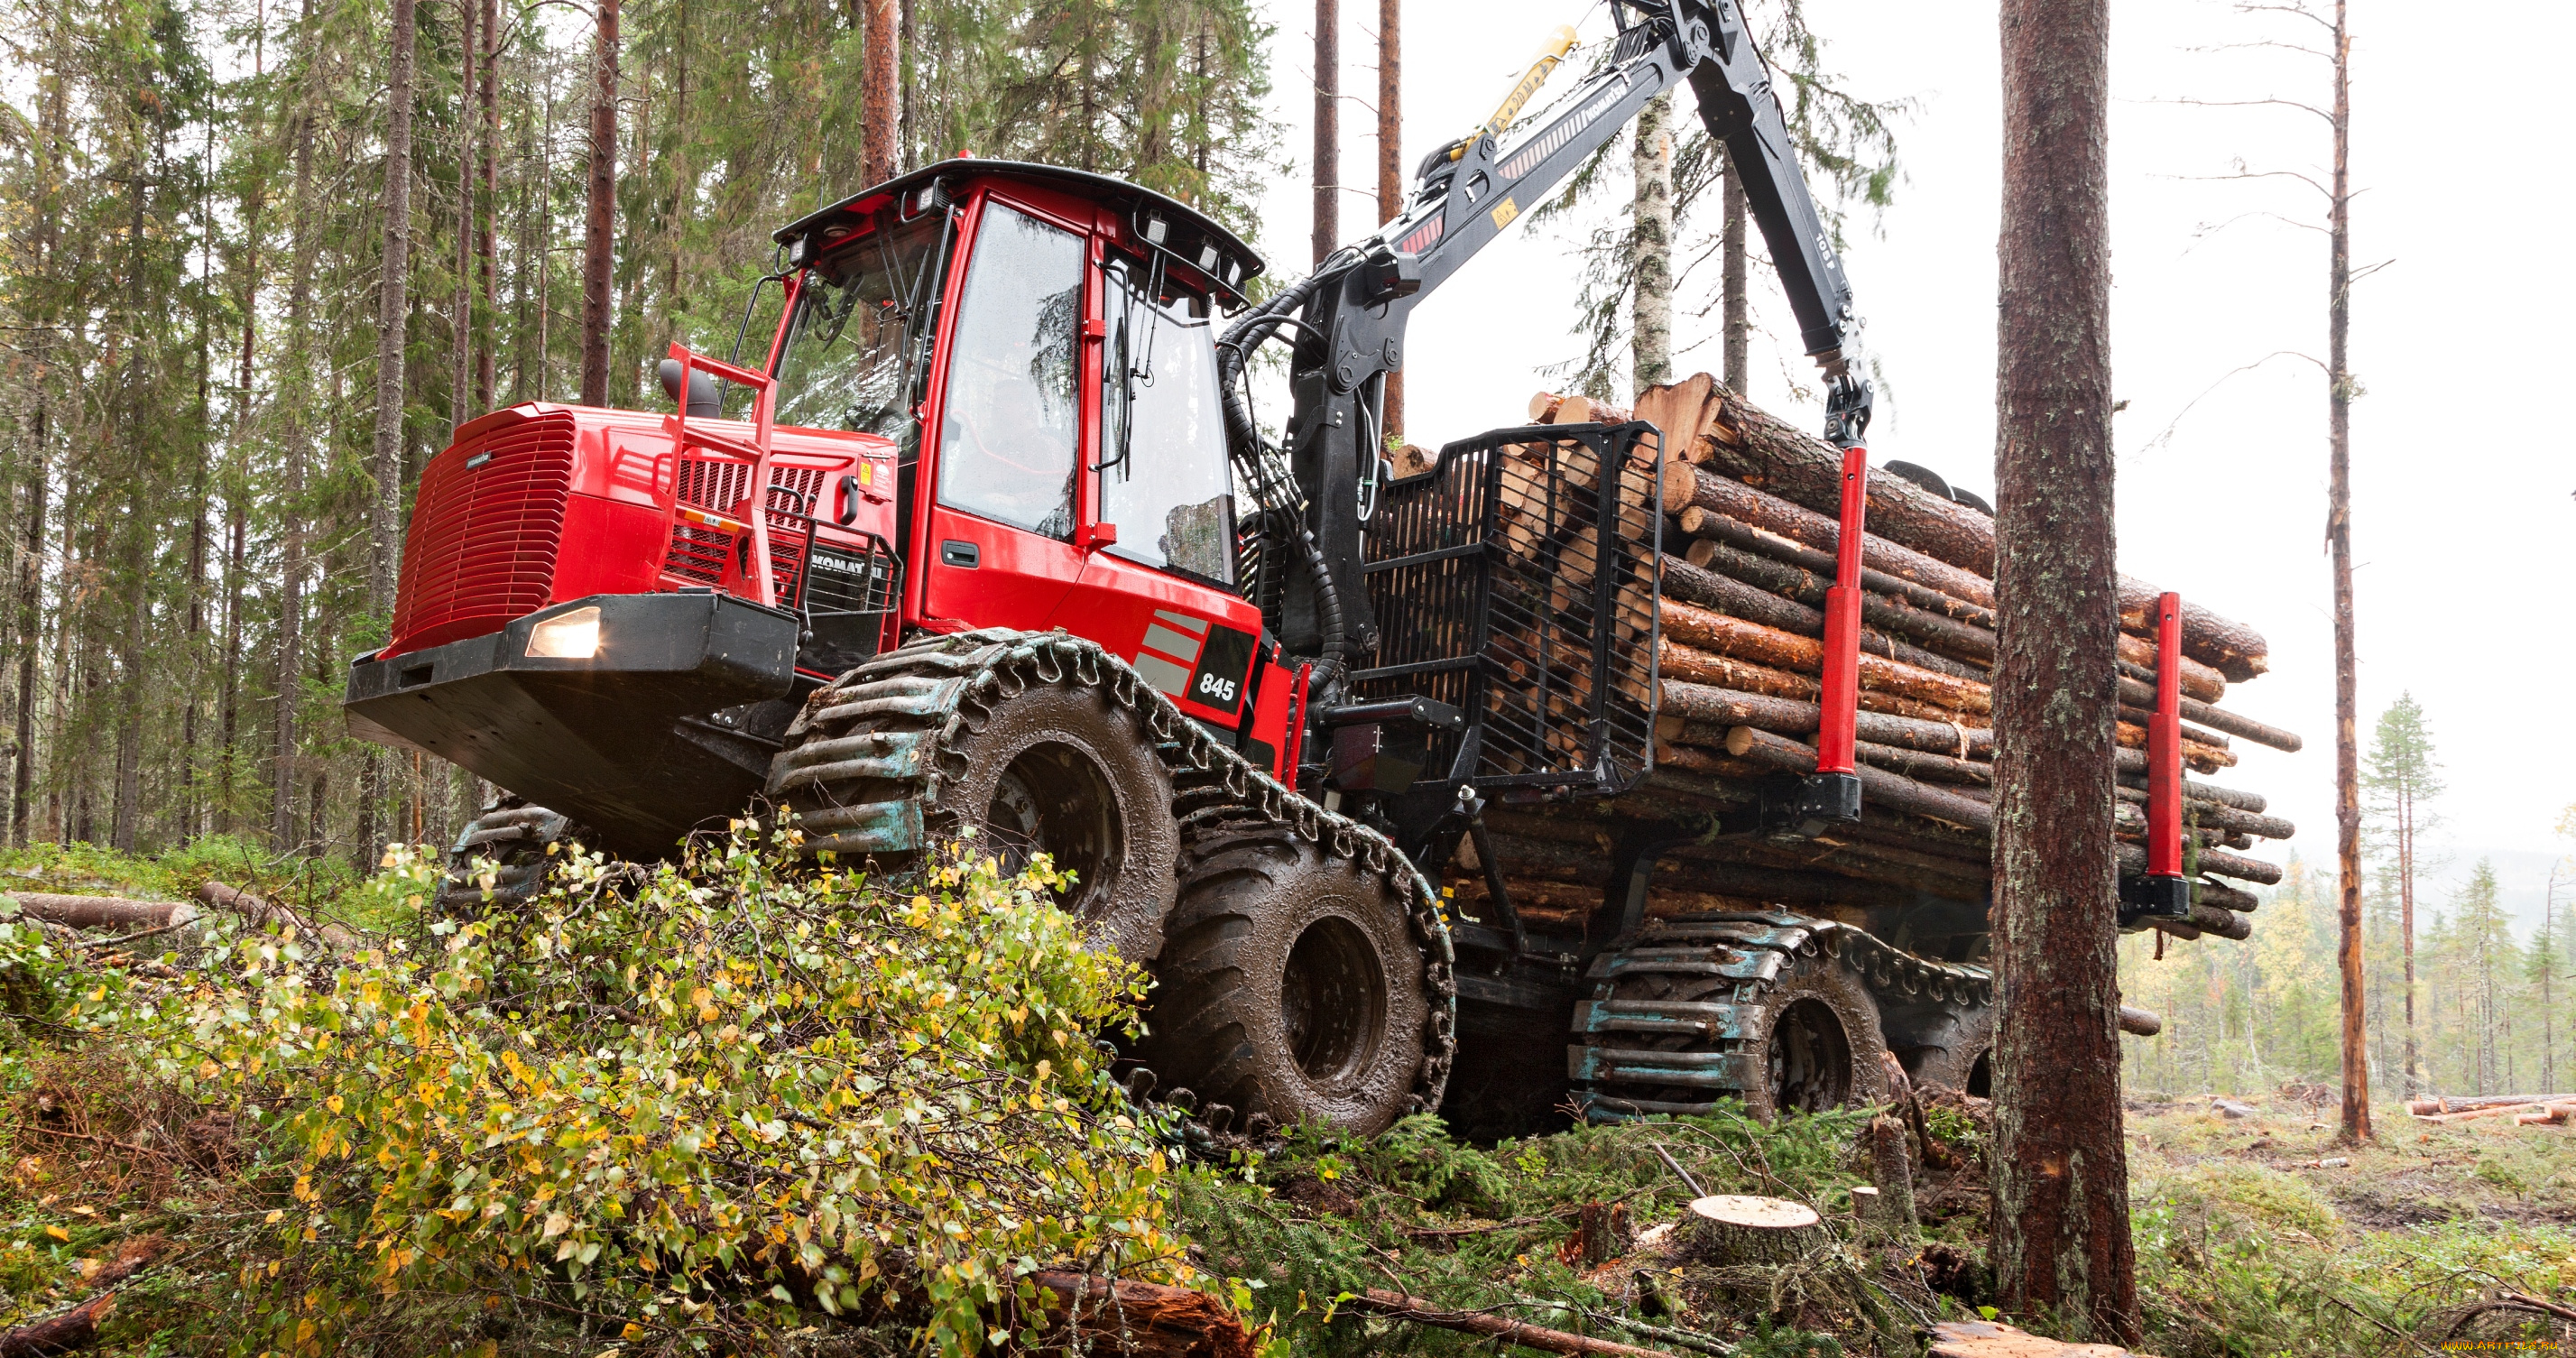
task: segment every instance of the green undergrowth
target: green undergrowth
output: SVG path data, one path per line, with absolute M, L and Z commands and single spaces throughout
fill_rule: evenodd
M 1421 1298 L 1453 1312 L 1489 1311 L 1536 1324 L 1682 1352 L 1726 1348 L 1748 1355 L 1912 1351 L 1922 1322 L 1967 1310 L 1926 1290 L 1913 1269 L 1851 1239 L 1849 1187 L 1866 1180 L 1853 1169 L 1853 1141 L 1868 1112 L 1848 1110 L 1763 1124 L 1732 1114 L 1589 1127 L 1480 1147 L 1450 1139 L 1437 1117 L 1415 1116 L 1365 1141 L 1303 1127 L 1263 1153 L 1237 1153 L 1225 1171 L 1185 1181 L 1177 1215 L 1210 1268 L 1261 1283 L 1260 1302 L 1304 1354 L 1488 1352 L 1490 1340 L 1362 1313 L 1345 1302 L 1374 1288 Z M 1698 1261 L 1678 1237 L 1648 1235 L 1605 1262 L 1586 1263 L 1577 1235 L 1585 1209 L 1619 1218 L 1631 1234 L 1674 1220 L 1697 1193 L 1775 1196 L 1811 1204 L 1832 1229 L 1810 1256 L 1784 1264 L 1717 1268 Z
M 0 848 L 0 890 L 129 896 L 142 899 L 188 899 L 205 882 L 220 882 L 293 907 L 306 916 L 384 930 L 406 920 L 400 901 L 366 889 L 367 878 L 341 857 L 277 854 L 258 841 L 230 835 L 209 835 L 158 855 L 132 854 L 83 842 Z
M 423 917 L 436 878 L 425 853 L 398 848 L 350 914 L 402 923 L 329 956 L 313 941 L 212 916 L 183 950 L 113 949 L 17 918 L 0 921 L 0 1326 L 54 1313 L 85 1298 L 92 1277 L 149 1259 L 119 1290 L 99 1351 L 138 1354 L 602 1354 L 976 1352 L 1041 1319 L 1021 1279 L 1050 1266 L 1238 1292 L 1191 1264 L 1170 1219 L 1180 1184 L 1172 1125 L 1131 1105 L 1110 1078 L 1110 1037 L 1132 1022 L 1142 974 L 1081 944 L 1044 862 L 1015 878 L 968 856 L 898 885 L 798 860 L 787 837 L 745 824 L 650 869 L 566 851 L 561 884 L 522 913 L 467 922 Z M 183 888 L 201 856 L 141 868 L 75 851 L 46 885 Z

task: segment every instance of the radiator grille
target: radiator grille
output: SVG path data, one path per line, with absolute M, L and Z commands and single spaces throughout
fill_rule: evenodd
M 449 449 L 434 458 L 423 474 L 402 560 L 398 598 L 388 654 L 412 651 L 486 633 L 549 603 L 571 481 L 576 424 L 567 412 L 514 423 Z
M 795 492 L 795 497 L 771 496 L 769 510 L 770 546 L 774 595 L 784 604 L 794 599 L 802 581 L 805 523 L 790 507 L 799 503 L 809 511 L 818 510 L 828 471 L 822 468 L 772 465 L 770 485 Z M 752 470 L 750 463 L 723 457 L 689 455 L 679 458 L 674 491 L 681 504 L 729 516 L 745 511 Z M 667 575 L 712 587 L 723 581 L 728 553 L 746 561 L 748 550 L 743 537 L 675 520 L 663 568 Z
M 1659 476 L 1629 456 L 1651 425 L 1544 426 L 1498 431 L 1446 446 L 1434 472 L 1389 486 L 1367 539 L 1365 578 L 1382 637 L 1374 665 L 1352 676 L 1363 700 L 1420 695 L 1458 706 L 1480 729 L 1479 784 L 1609 793 L 1622 792 L 1651 769 L 1658 620 L 1654 575 L 1661 523 Z M 1446 769 L 1461 737 L 1443 734 L 1434 740 L 1431 767 Z

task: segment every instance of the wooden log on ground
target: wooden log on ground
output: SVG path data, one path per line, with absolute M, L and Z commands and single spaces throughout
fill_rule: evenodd
M 1865 764 L 1857 766 L 1865 803 L 1873 800 L 1887 808 L 1988 832 L 1992 830 L 1992 810 L 1983 804 Z M 1813 747 L 1745 725 L 1729 734 L 1728 753 L 1760 762 L 1782 772 L 1814 772 L 1816 753 Z
M 2576 1093 L 2560 1094 L 2517 1094 L 2474 1096 L 2438 1096 L 2408 1100 L 2405 1107 L 2410 1114 L 2422 1116 L 2487 1109 L 2576 1101 Z
M 1938 1321 L 1931 1326 L 1933 1342 L 1926 1358 L 2153 1358 L 2112 1344 L 2071 1344 L 2028 1333 L 2008 1324 L 1982 1320 Z
M 269 901 L 221 882 L 209 881 L 200 886 L 196 894 L 199 901 L 227 912 L 245 916 L 256 928 L 290 927 L 302 935 L 319 938 L 337 950 L 349 947 L 358 942 L 356 934 L 337 924 L 326 923 L 318 927 L 290 906 Z
M 1698 1198 L 1686 1208 L 1683 1231 L 1691 1253 L 1700 1260 L 1721 1267 L 1744 1265 L 1774 1265 L 1794 1262 L 1828 1243 L 1829 1238 L 1815 1210 L 1803 1204 L 1782 1199 L 1744 1195 L 1716 1195 Z
M 1038 1303 L 1056 1329 L 1072 1328 L 1086 1341 L 1086 1352 L 1153 1358 L 1251 1358 L 1256 1351 L 1240 1320 L 1213 1296 L 1191 1289 L 1057 1270 L 1040 1270 L 1028 1278 L 1038 1291 Z
M 1369 1289 L 1364 1295 L 1352 1296 L 1341 1303 L 1345 1308 L 1474 1335 L 1547 1353 L 1571 1355 L 1601 1355 L 1607 1358 L 1672 1358 L 1664 1352 L 1529 1324 L 1482 1311 L 1456 1311 L 1424 1299 L 1382 1289 Z
M 7 892 L 25 916 L 78 929 L 158 930 L 186 924 L 198 915 L 196 908 L 187 902 L 149 901 L 120 897 L 24 892 Z

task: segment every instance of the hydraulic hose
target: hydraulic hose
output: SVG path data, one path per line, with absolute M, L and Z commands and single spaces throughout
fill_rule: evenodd
M 1288 313 L 1301 308 L 1323 283 L 1337 278 L 1351 265 L 1337 254 L 1305 279 L 1287 287 L 1229 327 L 1216 345 L 1221 406 L 1231 453 L 1238 464 L 1250 472 L 1258 490 L 1269 491 L 1270 476 L 1262 463 L 1264 444 L 1239 385 L 1251 352 L 1274 336 L 1282 326 L 1302 323 Z M 1341 601 L 1326 560 L 1301 515 L 1294 519 L 1294 536 L 1301 562 L 1314 581 L 1322 646 L 1317 689 L 1337 689 L 1346 663 L 1347 646 Z M 1285 496 L 1264 495 L 1275 503 L 1264 506 L 1276 512 L 1292 513 Z

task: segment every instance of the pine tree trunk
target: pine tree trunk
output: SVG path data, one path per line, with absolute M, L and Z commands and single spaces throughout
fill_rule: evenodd
M 33 280 L 41 290 L 27 339 L 31 361 L 28 385 L 32 387 L 32 452 L 17 599 L 19 651 L 9 835 L 11 844 L 22 847 L 29 842 L 34 792 L 38 658 L 43 649 L 43 573 L 51 468 L 53 376 L 50 363 L 54 347 L 52 277 L 60 220 L 55 180 L 60 171 L 58 150 L 67 116 L 65 81 L 57 68 L 39 76 L 39 127 L 33 148 L 38 210 L 34 224 Z
M 2348 72 L 2350 49 L 2344 0 L 2337 0 L 2334 33 L 2333 189 L 2330 204 L 2329 373 L 2330 500 L 2328 534 L 2332 564 L 2336 673 L 2337 807 L 2340 935 L 2338 955 L 2342 992 L 2342 1142 L 2354 1144 L 2373 1139 L 2362 1015 L 2365 994 L 2361 900 L 2359 758 L 2357 727 L 2357 661 L 2354 625 L 2350 527 L 2349 412 L 2352 384 L 2346 365 L 2350 282 L 2348 144 L 2349 118 Z M 2407 942 L 2410 974 L 2412 945 L 2410 917 Z M 2412 1015 L 2411 975 L 2407 1004 Z
M 863 152 L 862 180 L 871 185 L 888 181 L 898 173 L 898 109 L 900 86 L 900 8 L 898 0 L 865 0 L 867 23 L 864 45 Z
M 273 848 L 286 853 L 296 846 L 294 793 L 298 768 L 298 721 L 302 691 L 300 650 L 305 562 L 304 475 L 310 437 L 311 334 L 309 326 L 314 265 L 313 176 L 314 104 L 309 94 L 297 111 L 293 139 L 293 255 L 288 303 L 288 351 L 282 408 L 285 419 L 281 451 L 281 573 L 278 618 L 270 831 Z
M 1749 394 L 1749 303 L 1746 280 L 1748 211 L 1744 188 L 1729 159 L 1722 188 L 1721 283 L 1722 375 L 1725 387 L 1739 397 Z
M 2140 1328 L 2130 1229 L 2119 1076 L 2115 842 L 2101 807 L 2113 800 L 2116 644 L 2107 208 L 2108 0 L 2005 0 L 2001 13 L 2005 121 L 1999 315 L 1995 857 L 1996 973 L 1999 981 L 1990 1257 L 2000 1304 L 2017 1314 L 2053 1316 L 2065 1338 L 2134 1341 Z
M 1338 0 L 1316 0 L 1314 41 L 1313 222 L 1311 242 L 1313 261 L 1318 266 L 1338 247 L 1340 236 L 1338 225 L 1339 113 Z
M 449 400 L 450 427 L 460 426 L 479 413 L 471 403 L 476 333 L 474 322 L 474 244 L 478 236 L 474 183 L 478 136 L 476 84 L 478 70 L 477 33 L 481 0 L 456 0 L 460 32 L 460 95 L 456 116 L 459 140 L 455 253 L 456 274 L 451 329 L 454 350 Z
M 380 270 L 372 469 L 376 482 L 372 510 L 368 603 L 389 618 L 395 595 L 399 549 L 398 522 L 402 497 L 404 370 L 408 293 L 412 109 L 416 30 L 415 0 L 393 0 L 382 197 L 383 245 Z
M 1380 0 L 1378 95 L 1378 213 L 1380 225 L 1392 221 L 1404 209 L 1406 184 L 1401 145 L 1401 0 Z M 1403 375 L 1400 370 L 1384 375 L 1381 425 L 1390 443 L 1401 443 L 1405 427 Z
M 1632 155 L 1634 189 L 1629 271 L 1632 281 L 1632 393 L 1640 397 L 1650 387 L 1672 381 L 1672 253 L 1674 229 L 1672 133 L 1673 95 L 1669 90 L 1649 100 L 1636 119 Z
M 495 215 L 499 209 L 497 185 L 500 126 L 497 86 L 499 45 L 498 0 L 482 0 L 480 26 L 483 36 L 480 57 L 481 76 L 478 85 L 482 128 L 476 246 L 481 302 L 487 324 L 497 325 Z M 479 412 L 491 409 L 494 397 L 496 362 L 493 345 L 487 342 L 479 348 L 471 408 Z
M 619 0 L 597 0 L 584 243 L 580 360 L 580 404 L 603 407 L 608 403 L 610 326 L 612 301 L 614 201 L 617 152 L 617 97 L 619 46 Z
M 2396 824 L 2405 1017 L 2403 1086 L 2408 1099 L 2422 1093 L 2417 1034 L 2413 847 L 2414 813 L 2411 792 L 2401 788 L 2396 809 Z

